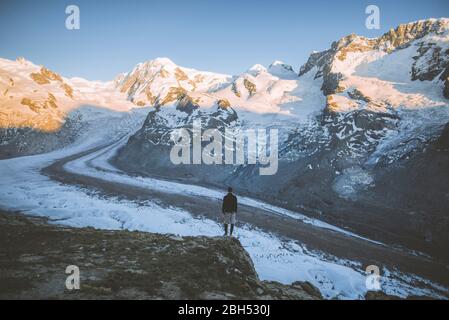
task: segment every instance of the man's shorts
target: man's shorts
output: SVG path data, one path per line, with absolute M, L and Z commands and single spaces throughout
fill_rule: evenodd
M 226 224 L 235 224 L 236 222 L 236 213 L 225 213 L 221 216 L 223 216 L 223 223 Z

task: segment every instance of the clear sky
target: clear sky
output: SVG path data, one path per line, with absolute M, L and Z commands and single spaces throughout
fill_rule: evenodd
M 168 57 L 181 66 L 231 74 L 241 73 L 256 63 L 267 65 L 277 59 L 293 65 L 296 71 L 305 62 L 312 51 L 327 49 L 333 41 L 351 33 L 375 37 L 402 23 L 433 17 L 449 17 L 449 0 L 371 0 L 311 0 L 307 1 L 291 0 L 156 0 L 138 1 L 98 0 L 94 1 L 64 0 L 44 1 L 0 0 L 0 57 L 11 59 L 22 56 L 37 64 L 42 64 L 68 77 L 79 76 L 92 80 L 110 80 L 120 72 L 129 71 L 137 63 L 159 57 Z M 365 26 L 365 9 L 370 3 L 380 7 L 381 30 L 368 30 Z M 80 8 L 81 30 L 70 30 L 65 29 L 66 5 L 75 4 Z

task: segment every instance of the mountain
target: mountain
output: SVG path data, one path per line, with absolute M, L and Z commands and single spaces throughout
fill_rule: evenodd
M 128 101 L 125 95 L 116 90 L 114 82 L 89 81 L 81 78 L 66 78 L 43 66 L 38 66 L 23 58 L 19 58 L 15 61 L 0 58 L 0 158 L 50 151 L 73 142 L 83 124 L 83 120 L 93 115 L 79 110 L 82 106 L 94 106 L 100 109 L 108 110 L 112 113 L 117 112 L 127 112 L 136 106 Z
M 15 61 L 0 58 L 0 88 L 1 92 L 0 99 L 1 112 L 0 117 L 0 124 L 2 128 L 8 127 L 21 128 L 33 128 L 45 131 L 55 131 L 63 124 L 68 113 L 81 105 L 92 105 L 106 107 L 119 111 L 129 110 L 133 105 L 127 101 L 125 96 L 116 91 L 113 82 L 88 81 L 81 78 L 68 79 L 43 66 L 37 66 L 23 58 L 19 58 Z
M 443 245 L 448 241 L 449 221 L 446 214 L 449 203 L 448 139 L 449 121 L 448 81 L 449 67 L 449 19 L 431 19 L 401 25 L 378 38 L 370 39 L 355 35 L 350 35 L 334 42 L 328 50 L 313 53 L 297 74 L 287 64 L 277 61 L 267 67 L 256 65 L 243 74 L 226 79 L 220 85 L 198 91 L 184 85 L 180 86 L 183 90 L 167 103 L 158 103 L 160 99 L 155 100 L 156 108 L 150 112 L 142 128 L 131 138 L 115 159 L 115 164 L 125 170 L 223 188 L 231 184 L 239 194 L 247 194 L 269 202 L 303 212 L 375 239 L 421 251 L 441 257 L 449 258 Z M 191 127 L 194 120 L 202 120 L 203 129 L 218 127 L 223 134 L 225 128 L 240 129 L 279 129 L 279 167 L 275 176 L 259 176 L 259 165 L 173 165 L 168 157 L 172 145 L 168 133 L 175 128 Z
M 224 84 L 228 82 L 230 76 L 208 72 L 204 72 L 178 66 L 168 58 L 157 58 L 157 59 L 138 64 L 132 71 L 119 78 L 117 82 L 117 87 L 121 92 L 126 94 L 129 100 L 140 106 L 157 104 L 162 106 L 167 105 L 175 101 L 180 94 L 187 93 L 205 93 L 215 90 Z

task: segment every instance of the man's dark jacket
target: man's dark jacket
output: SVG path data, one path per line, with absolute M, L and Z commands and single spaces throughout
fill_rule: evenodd
M 235 195 L 231 193 L 228 193 L 223 199 L 222 212 L 225 213 L 232 213 L 237 212 L 237 199 Z

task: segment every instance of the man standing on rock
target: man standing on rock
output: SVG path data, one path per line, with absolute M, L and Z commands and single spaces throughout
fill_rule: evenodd
M 227 236 L 228 234 L 228 227 L 229 223 L 231 225 L 230 232 L 230 236 L 232 236 L 236 220 L 237 206 L 237 197 L 231 192 L 233 191 L 231 187 L 228 187 L 228 194 L 224 196 L 223 200 L 222 209 L 224 227 L 225 233 L 224 235 Z

